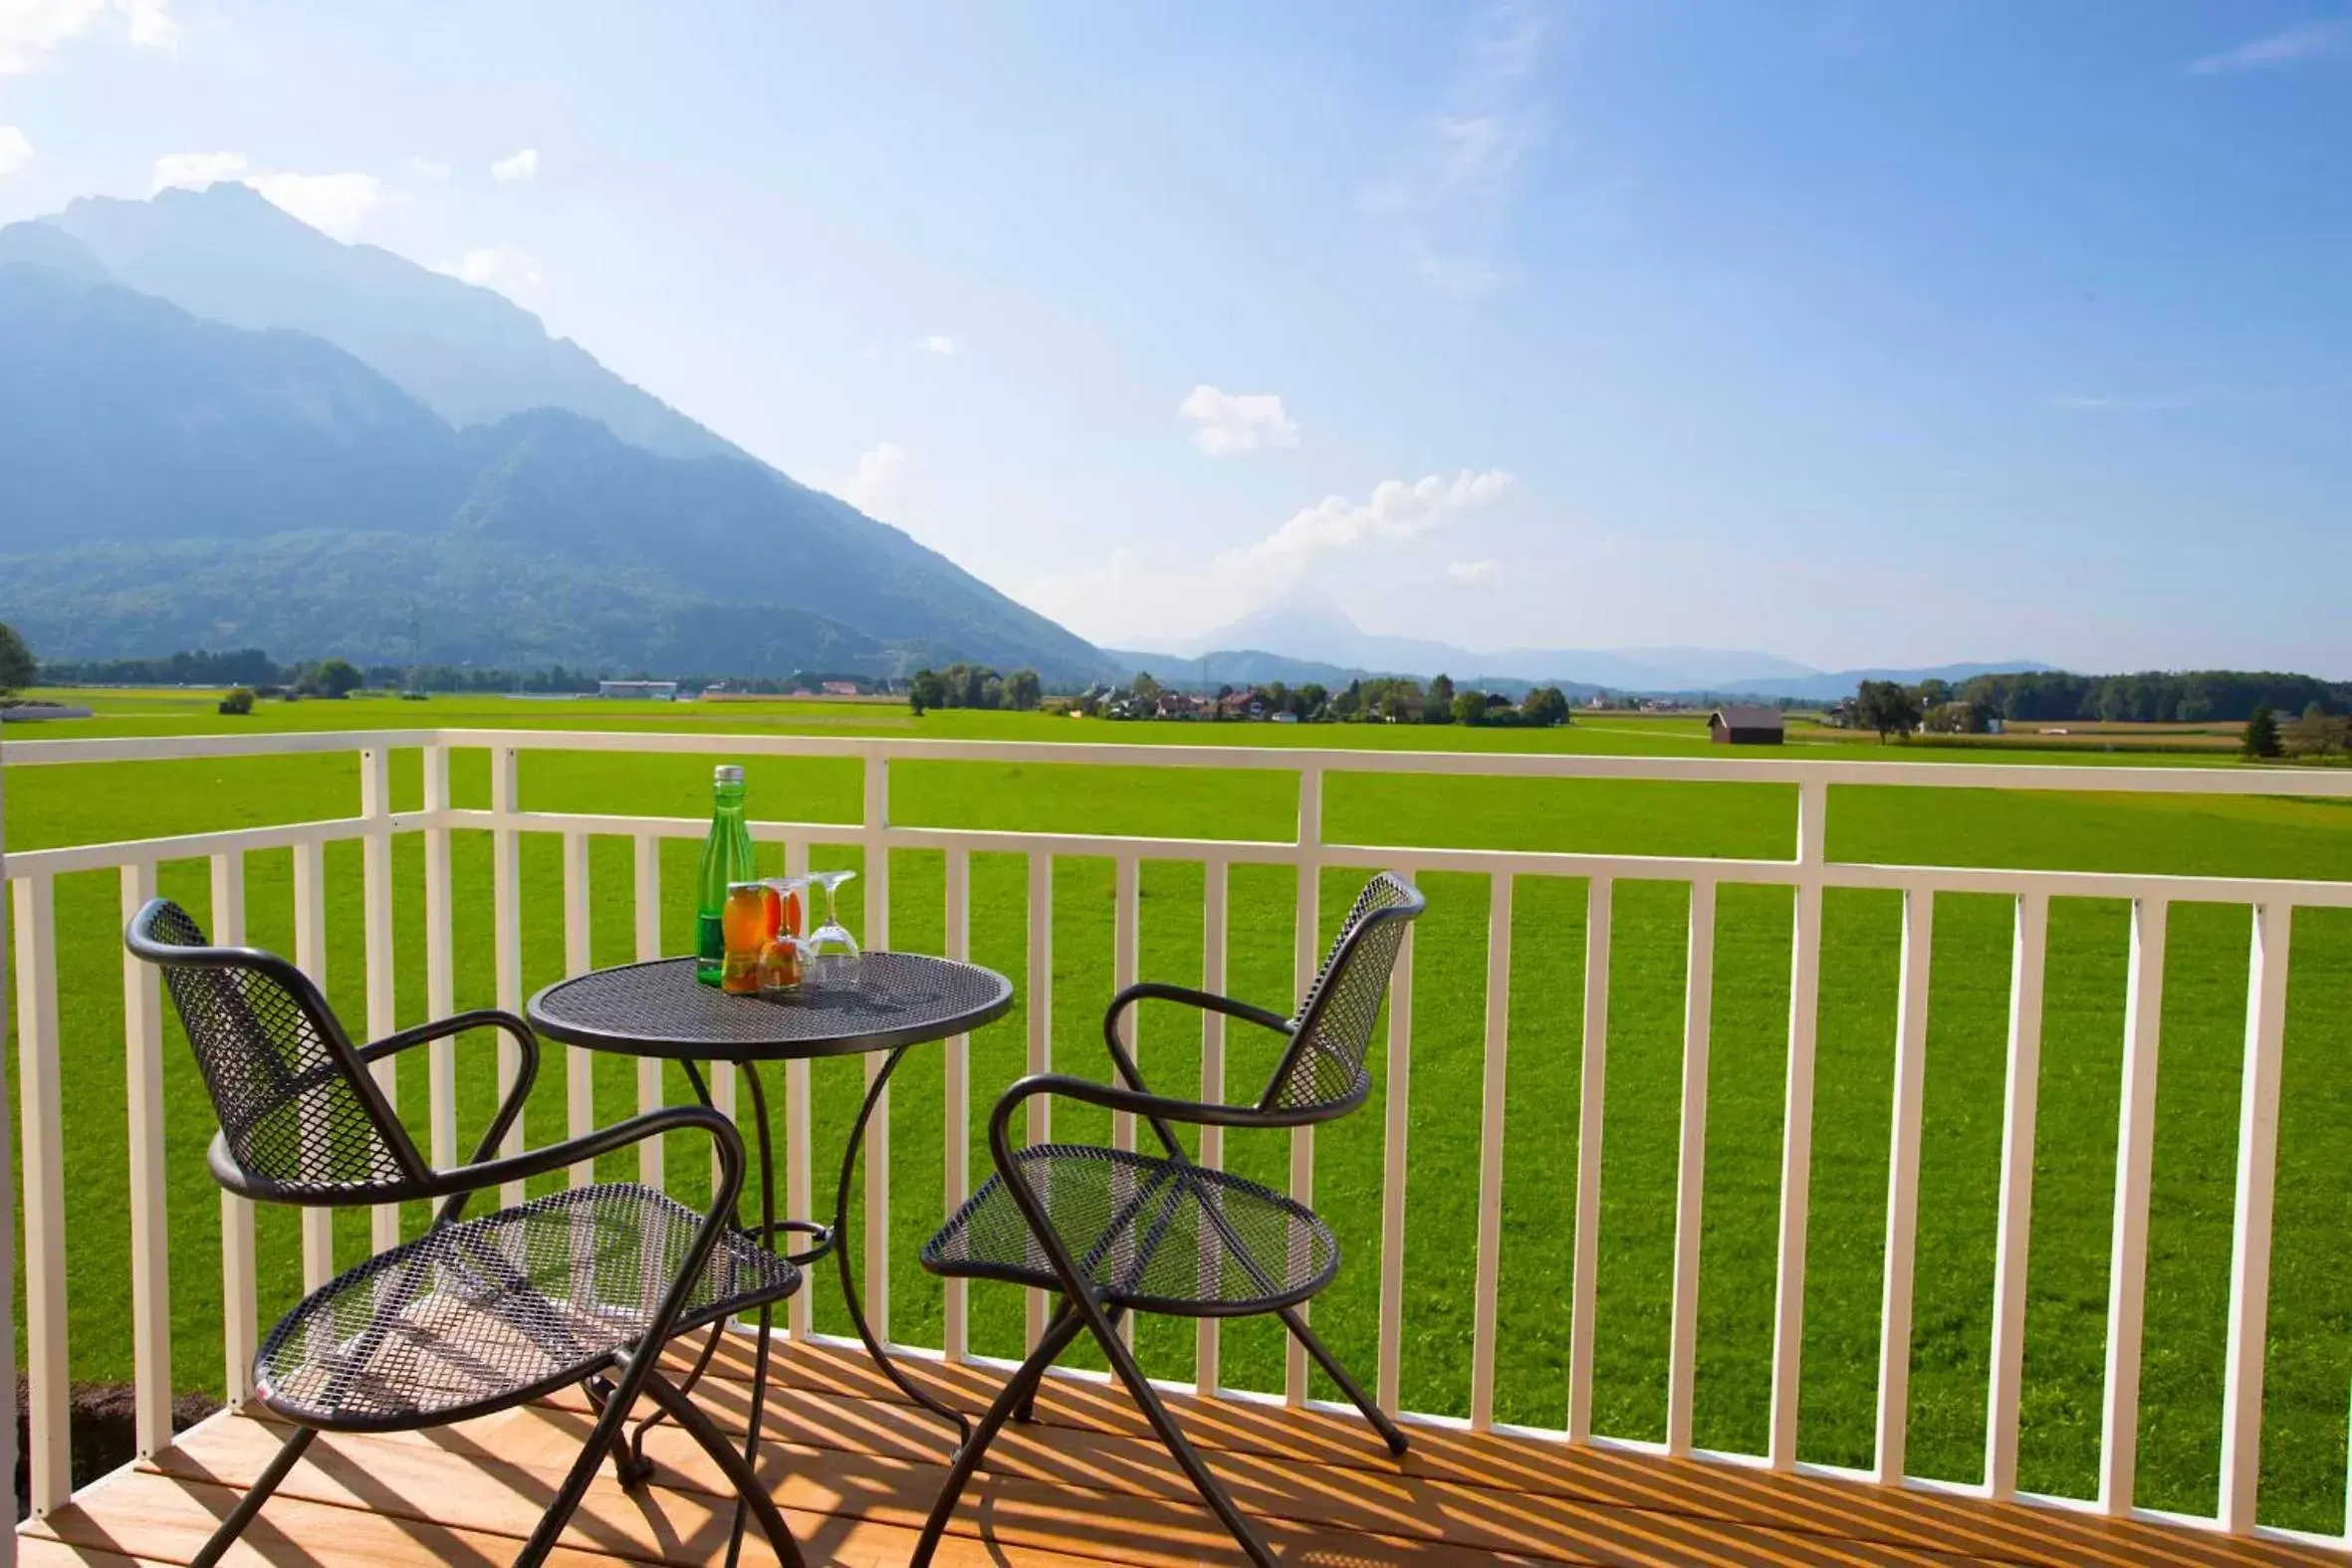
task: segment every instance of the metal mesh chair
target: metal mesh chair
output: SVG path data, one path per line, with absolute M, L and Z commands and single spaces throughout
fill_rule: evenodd
M 213 947 L 182 908 L 158 898 L 136 914 L 125 935 L 131 953 L 160 968 L 220 1120 L 209 1163 L 221 1186 L 253 1200 L 317 1208 L 433 1201 L 441 1205 L 425 1234 L 371 1257 L 313 1292 L 271 1330 L 254 1361 L 260 1401 L 296 1431 L 193 1560 L 201 1568 L 220 1560 L 321 1431 L 381 1432 L 435 1427 L 507 1409 L 574 1383 L 588 1386 L 600 1414 L 583 1452 L 516 1562 L 536 1566 L 548 1557 L 641 1394 L 697 1440 L 743 1496 L 786 1565 L 803 1561 L 779 1511 L 739 1451 L 654 1364 L 673 1336 L 788 1296 L 801 1284 L 799 1269 L 732 1227 L 746 1155 L 730 1121 L 707 1107 L 670 1107 L 523 1156 L 490 1158 L 522 1109 L 537 1074 L 537 1039 L 522 1018 L 498 1010 L 467 1011 L 355 1048 L 308 977 L 265 951 Z M 414 1045 L 484 1026 L 506 1030 L 521 1047 L 521 1071 L 467 1166 L 437 1172 L 422 1158 L 367 1067 Z M 644 1185 L 606 1184 L 572 1189 L 472 1220 L 461 1218 L 471 1194 L 567 1167 L 676 1130 L 709 1134 L 721 1168 L 708 1209 L 698 1212 Z
M 1117 1317 L 1131 1309 L 1189 1317 L 1276 1314 L 1399 1456 L 1407 1440 L 1310 1330 L 1297 1309 L 1335 1276 L 1340 1252 L 1329 1229 L 1309 1209 L 1267 1187 L 1193 1163 L 1174 1133 L 1174 1125 L 1289 1129 L 1336 1119 L 1363 1104 L 1371 1085 L 1364 1061 L 1406 926 L 1426 907 L 1422 894 L 1385 872 L 1363 888 L 1298 1010 L 1290 1019 L 1240 1002 L 1187 988 L 1148 983 L 1120 990 L 1104 1014 L 1104 1042 L 1119 1082 L 1109 1086 L 1058 1073 L 1017 1081 L 994 1106 L 988 1131 L 996 1172 L 926 1244 L 921 1259 L 936 1274 L 1006 1281 L 1055 1290 L 1062 1300 L 1057 1316 L 956 1456 L 912 1558 L 913 1568 L 929 1564 L 964 1487 L 1007 1419 L 1026 1418 L 1045 1372 L 1081 1331 L 1090 1332 L 1164 1444 L 1254 1563 L 1271 1568 L 1275 1560 L 1173 1421 L 1117 1331 Z M 1261 1097 L 1248 1106 L 1196 1102 L 1151 1094 L 1119 1034 L 1120 1017 L 1143 1000 L 1163 1000 L 1218 1012 L 1284 1035 L 1289 1041 Z M 1041 1095 L 1067 1098 L 1144 1118 L 1161 1142 L 1157 1155 L 1058 1142 L 1015 1150 L 1009 1130 L 1020 1108 Z

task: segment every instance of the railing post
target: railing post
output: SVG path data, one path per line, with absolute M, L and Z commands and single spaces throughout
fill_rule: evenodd
M 17 1329 L 14 1310 L 17 1236 L 13 1202 L 0 1202 L 0 1389 L 17 1387 L 15 1346 Z M 7 896 L 5 786 L 4 770 L 0 770 L 0 949 L 11 944 L 10 915 L 11 899 Z M 0 1473 L 16 1475 L 19 1446 L 17 1421 L 0 1421 Z M 10 966 L 0 963 L 0 1016 L 6 1016 L 11 997 Z M 0 1061 L 0 1126 L 6 1125 L 7 1071 Z M 0 1550 L 0 1565 L 14 1568 L 13 1542 Z M 9 1167 L 18 1165 L 18 1150 L 6 1150 Z M 25 1414 L 32 1416 L 37 1406 Z
M 1596 1339 L 1597 1278 L 1599 1253 L 1601 1163 L 1605 1108 L 1613 882 L 1603 874 L 1589 880 L 1583 991 L 1583 1010 L 1571 1291 L 1567 1415 L 1567 1434 L 1571 1442 L 1589 1442 Z
M 563 894 L 566 977 L 585 976 L 591 967 L 589 880 L 589 839 L 584 832 L 568 831 L 563 836 Z M 582 1046 L 565 1045 L 568 1137 L 579 1138 L 593 1130 L 594 1122 L 591 1054 Z M 593 1160 L 576 1162 L 569 1170 L 569 1184 L 576 1188 L 593 1184 Z
M 295 918 L 296 964 L 323 996 L 327 994 L 327 928 L 325 904 L 324 847 L 319 841 L 308 841 L 293 846 L 293 898 Z M 305 1207 L 300 1222 L 305 1289 L 313 1292 L 335 1275 L 333 1217 L 332 1210 Z
M 943 1217 L 952 1216 L 968 1199 L 970 1183 L 969 1034 L 959 1033 L 947 1039 L 944 1058 Z M 952 847 L 945 855 L 945 958 L 960 962 L 969 961 L 969 851 Z M 943 1279 L 943 1357 L 952 1364 L 964 1361 L 969 1353 L 967 1281 L 957 1276 Z
M 442 815 L 450 809 L 449 748 L 437 744 L 423 748 L 423 805 L 428 824 L 423 834 L 427 1012 L 435 1020 L 455 1012 L 452 916 L 451 837 Z M 437 1167 L 448 1170 L 457 1164 L 456 1043 L 451 1037 L 428 1042 L 429 1116 L 432 1159 Z
M 1668 1378 L 1667 1448 L 1670 1455 L 1688 1455 L 1693 1445 L 1701 1241 L 1703 1232 L 1705 1159 L 1717 891 L 1713 880 L 1693 880 L 1690 896 L 1676 1207 Z
M 2225 1530 L 2249 1535 L 2255 1526 L 2261 1430 L 2283 1037 L 2293 905 L 2260 902 L 2252 907 L 2249 966 L 2225 1381 L 2219 1517 Z
M 1029 856 L 1029 917 L 1026 1073 L 1033 1075 L 1052 1071 L 1052 999 L 1053 855 L 1040 850 Z M 1031 1286 L 1025 1293 L 1026 1346 L 1034 1350 L 1047 1325 L 1048 1296 L 1043 1290 Z M 1027 1145 L 1035 1146 L 1051 1140 L 1051 1100 L 1040 1094 L 1027 1101 Z
M 1203 990 L 1222 996 L 1227 985 L 1227 914 L 1229 867 L 1223 860 L 1204 862 Z M 1200 1092 L 1203 1102 L 1222 1103 L 1225 1095 L 1225 1016 L 1211 1009 L 1201 1010 L 1202 1042 Z M 1221 1389 L 1221 1321 L 1212 1315 L 1196 1319 L 1196 1393 L 1213 1398 Z M 1200 1130 L 1200 1161 L 1207 1169 L 1223 1170 L 1223 1128 L 1206 1126 Z M 1205 1275 L 1224 1266 L 1223 1242 L 1206 1227 L 1197 1240 L 1201 1249 L 1199 1267 Z
M 59 1040 L 53 880 L 47 875 L 21 876 L 13 882 L 21 1177 L 25 1220 L 26 1372 L 29 1382 L 31 1513 L 37 1520 L 68 1501 L 72 1489 L 69 1404 L 70 1384 Z
M 891 1254 L 889 1244 L 890 1217 L 890 1096 L 886 1083 L 875 1103 L 864 1150 L 865 1210 L 863 1220 L 864 1267 L 862 1283 L 866 1316 L 876 1338 L 884 1344 L 892 1343 L 889 1325 Z M 863 790 L 865 946 L 879 951 L 889 948 L 889 852 L 883 836 L 888 826 L 888 768 L 885 756 L 877 750 L 865 758 Z M 885 1060 L 883 1053 L 865 1052 L 862 1059 L 865 1082 L 870 1089 Z
M 522 1006 L 519 834 L 511 820 L 519 808 L 518 754 L 513 746 L 496 746 L 490 753 L 492 809 L 497 818 L 493 832 L 494 957 L 497 1007 L 518 1013 Z M 501 1103 L 512 1092 L 521 1070 L 520 1045 L 501 1030 L 497 1042 L 497 1087 Z M 500 1143 L 503 1157 L 519 1156 L 525 1149 L 525 1116 L 518 1116 Z M 512 1208 L 525 1200 L 525 1185 L 519 1181 L 501 1184 L 501 1204 Z
M 1137 980 L 1140 917 L 1139 864 L 1133 855 L 1119 855 L 1114 864 L 1113 993 L 1132 985 Z M 1111 1126 L 1112 1147 L 1131 1152 L 1135 1146 L 1135 1123 L 1132 1114 L 1114 1111 Z M 1129 1008 L 1122 1018 L 1124 1044 L 1140 1068 L 1138 1009 Z M 1121 1317 L 1122 1327 L 1131 1340 L 1133 1313 Z
M 170 1444 L 172 1403 L 169 1277 L 169 1229 L 166 1200 L 161 1002 L 157 971 L 124 948 L 122 954 L 130 1219 L 130 1281 L 134 1375 L 134 1441 L 136 1457 L 148 1457 Z M 153 861 L 124 864 L 119 871 L 120 905 L 125 926 L 156 893 L 157 875 Z
M 1490 1431 L 1494 1422 L 1496 1348 L 1500 1270 L 1502 1194 L 1507 1103 L 1511 961 L 1514 878 L 1506 871 L 1491 876 L 1476 1252 L 1475 1256 L 1471 1420 L 1473 1431 Z
M 1319 886 L 1322 834 L 1323 772 L 1311 764 L 1299 771 L 1298 814 L 1296 834 L 1297 874 L 1294 926 L 1294 995 L 1302 999 L 1317 975 L 1320 959 Z M 1290 1193 L 1295 1202 L 1312 1207 L 1314 1185 L 1314 1129 L 1303 1125 L 1292 1131 Z M 1308 1393 L 1306 1351 L 1294 1335 L 1286 1336 L 1285 1400 L 1292 1408 L 1303 1407 Z M 1312 1302 L 1301 1302 L 1296 1309 L 1302 1318 L 1310 1315 Z
M 258 1321 L 253 1203 L 224 1189 L 220 1194 L 220 1212 L 223 1320 L 224 1384 L 230 1407 L 242 1406 L 253 1394 L 252 1369 L 258 1342 Z M 245 895 L 242 852 L 227 852 L 211 857 L 211 938 L 221 946 L 236 947 L 245 944 Z
M 1797 879 L 1793 895 L 1790 1005 L 1788 1027 L 1767 1456 L 1771 1467 L 1786 1473 L 1796 1465 L 1809 1206 L 1809 1184 L 1821 953 L 1827 782 L 1811 778 L 1800 784 L 1796 849 Z
M 2129 1514 L 2134 1506 L 2148 1231 L 2168 905 L 2158 899 L 2133 900 L 2118 1146 L 2102 1428 L 2100 1506 L 2113 1515 Z
M 637 962 L 649 962 L 661 958 L 659 838 L 647 830 L 633 835 L 633 906 Z M 662 1102 L 662 1063 L 655 1057 L 638 1057 L 636 1064 L 637 1113 L 641 1115 L 659 1108 Z M 664 1138 L 646 1139 L 638 1145 L 639 1182 L 658 1191 L 664 1188 Z
M 1875 1476 L 1882 1484 L 1900 1483 L 1906 1466 L 1919 1177 L 1934 901 L 1932 890 L 1914 887 L 1904 892 L 1897 1043 L 1893 1085 L 1875 1450 Z
M 366 1025 L 370 1039 L 380 1039 L 396 1030 L 392 849 L 388 751 L 376 746 L 360 752 L 361 814 L 368 824 L 362 843 L 362 897 Z M 374 1205 L 370 1214 L 371 1244 L 379 1253 L 400 1243 L 400 1210 L 395 1204 Z M 388 1058 L 372 1064 L 369 1071 L 390 1105 L 398 1107 L 396 1060 Z
M 2046 960 L 2048 897 L 2031 891 L 2018 897 L 2015 908 L 2010 1008 L 2000 1168 L 1987 1444 L 1987 1487 L 1994 1499 L 2007 1499 L 2015 1494 L 2031 1219 L 2040 1048 Z

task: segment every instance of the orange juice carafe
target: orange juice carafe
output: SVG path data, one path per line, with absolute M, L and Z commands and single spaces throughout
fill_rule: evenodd
M 758 882 L 731 883 L 721 917 L 724 955 L 720 985 L 723 992 L 738 995 L 756 995 L 760 989 L 760 959 L 769 939 L 765 888 Z

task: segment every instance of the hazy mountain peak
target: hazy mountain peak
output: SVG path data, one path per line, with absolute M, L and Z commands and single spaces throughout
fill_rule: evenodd
M 77 199 L 49 222 L 84 244 L 104 268 L 127 287 L 165 299 L 200 317 L 246 328 L 298 330 L 334 343 L 385 375 L 455 426 L 485 424 L 534 407 L 561 407 L 604 424 L 625 442 L 669 456 L 749 458 L 719 436 L 609 370 L 574 341 L 552 336 L 537 316 L 496 292 L 432 271 L 375 245 L 346 245 L 294 218 L 245 185 L 224 181 L 200 190 L 167 189 L 144 201 L 90 197 Z

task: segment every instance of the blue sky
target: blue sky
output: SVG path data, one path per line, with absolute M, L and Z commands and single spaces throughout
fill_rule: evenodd
M 2352 8 L 2342 3 L 1893 3 L 794 5 L 245 4 L 224 0 L 0 0 L 0 221 L 50 211 L 83 192 L 145 196 L 159 180 L 241 177 L 324 227 L 503 289 L 621 371 L 800 479 L 841 492 L 1097 641 L 1143 646 L 1207 629 L 1304 583 L 1372 628 L 1476 645 L 1753 647 L 1828 666 L 2029 656 L 2090 668 L 2265 663 L 2352 677 Z

